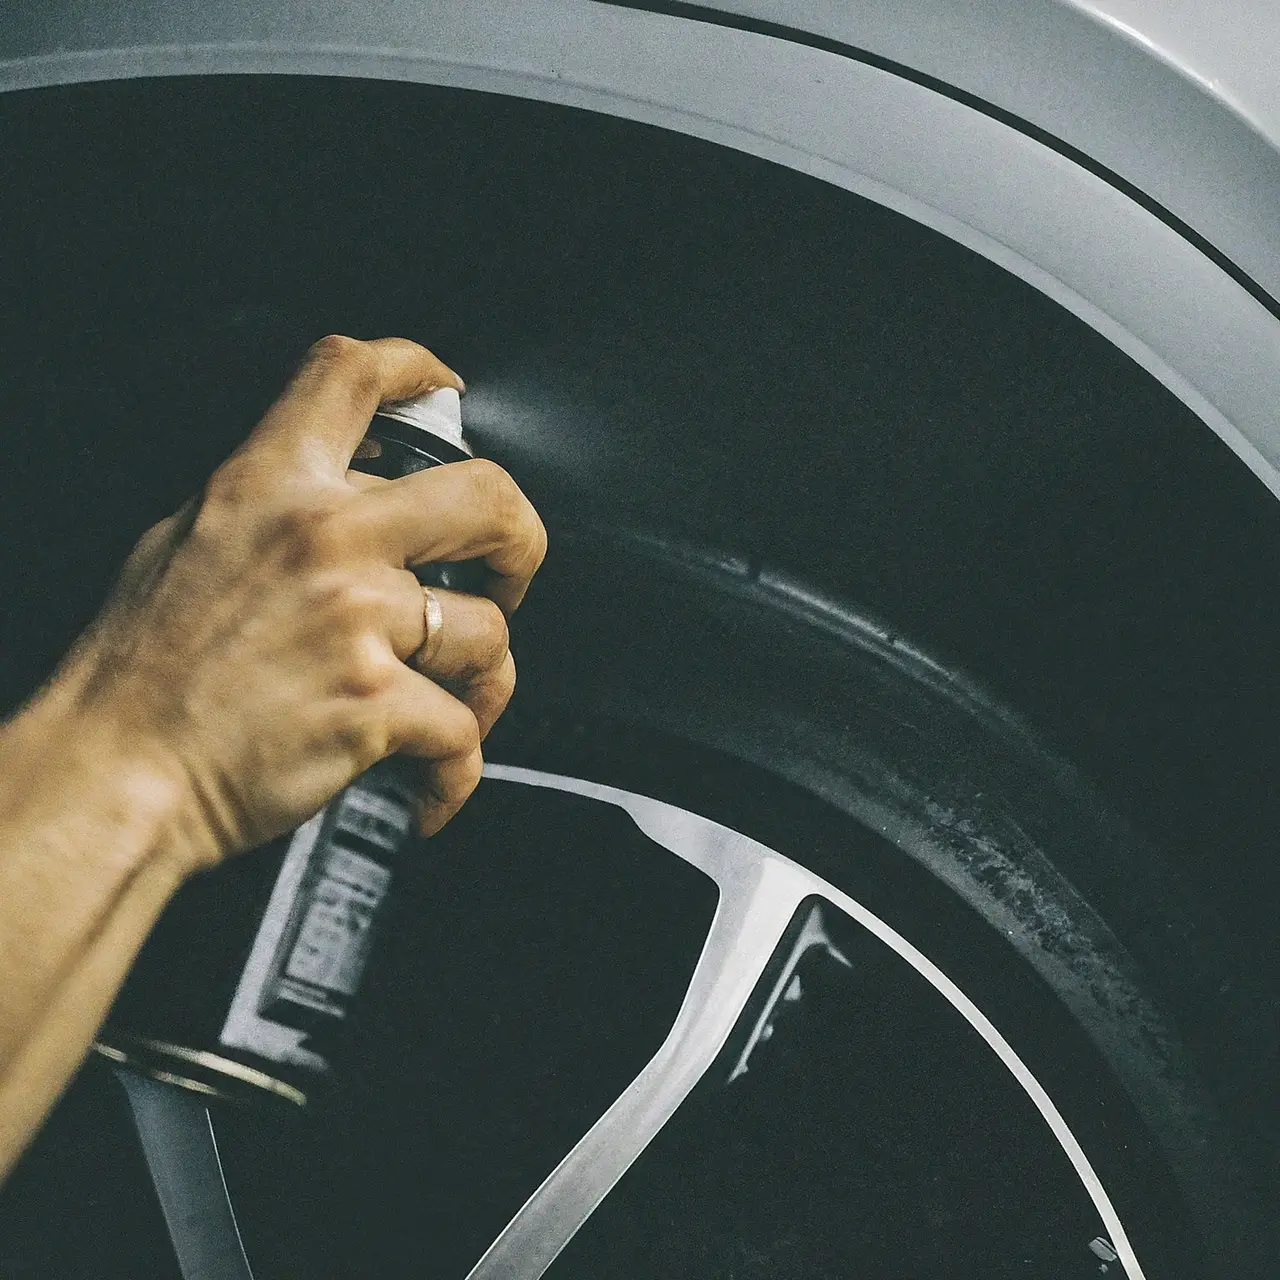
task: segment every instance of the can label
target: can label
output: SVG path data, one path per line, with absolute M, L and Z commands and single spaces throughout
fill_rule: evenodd
M 405 797 L 362 784 L 362 779 L 346 788 L 322 812 L 294 833 L 219 1038 L 222 1045 L 244 1049 L 273 1061 L 324 1071 L 324 1059 L 308 1042 L 310 1034 L 344 1019 L 362 978 L 374 938 L 377 918 L 390 890 L 393 863 L 412 833 L 412 806 Z
M 312 890 L 304 918 L 274 993 L 268 996 L 267 1004 L 281 998 L 339 1017 L 343 1016 L 342 1002 L 333 1000 L 333 995 L 355 995 L 372 940 L 372 922 L 390 884 L 390 871 L 368 858 L 339 848 L 329 852 L 321 879 Z

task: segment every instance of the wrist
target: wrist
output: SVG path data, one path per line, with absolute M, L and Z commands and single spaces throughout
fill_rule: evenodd
M 183 772 L 164 752 L 97 709 L 85 709 L 50 686 L 0 728 L 0 765 L 4 769 L 3 816 L 20 821 L 26 830 L 74 828 L 95 843 L 101 855 L 117 863 L 126 875 L 144 863 L 154 864 L 177 885 L 209 860 Z

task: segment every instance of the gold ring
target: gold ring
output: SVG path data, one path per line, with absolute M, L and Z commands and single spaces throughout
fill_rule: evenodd
M 430 586 L 422 586 L 424 602 L 424 621 L 425 633 L 423 641 L 413 657 L 420 663 L 427 662 L 434 658 L 440 649 L 443 636 L 444 619 L 442 606 L 436 593 Z

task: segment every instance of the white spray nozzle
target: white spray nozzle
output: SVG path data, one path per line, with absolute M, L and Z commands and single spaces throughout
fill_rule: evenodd
M 443 387 L 414 399 L 385 404 L 379 408 L 378 414 L 408 424 L 440 437 L 471 456 L 472 451 L 463 436 L 459 392 L 451 387 Z

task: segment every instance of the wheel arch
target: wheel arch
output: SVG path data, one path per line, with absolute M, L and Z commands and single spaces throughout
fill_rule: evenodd
M 1161 382 L 1222 438 L 1273 494 L 1280 496 L 1280 429 L 1272 410 L 1280 395 L 1280 316 L 1267 305 L 1268 295 L 1109 180 L 1006 119 L 855 56 L 791 39 L 785 33 L 721 26 L 662 5 L 663 12 L 569 0 L 537 0 L 505 5 L 459 0 L 425 9 L 408 6 L 262 6 L 231 0 L 208 6 L 134 3 L 109 7 L 24 3 L 11 17 L 0 60 L 0 90 L 172 75 L 299 74 L 408 81 L 530 98 L 628 118 L 726 145 L 818 177 L 898 211 L 998 263 L 1088 323 Z M 1147 60 L 1176 72 L 1156 48 Z M 1117 39 L 1124 24 L 1102 24 Z

